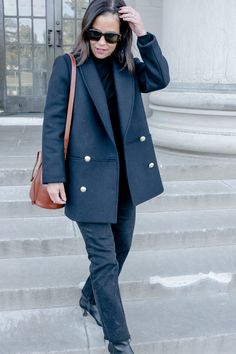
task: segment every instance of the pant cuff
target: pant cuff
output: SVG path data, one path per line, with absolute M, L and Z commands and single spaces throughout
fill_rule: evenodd
M 124 339 L 114 339 L 116 340 L 112 339 L 108 339 L 105 335 L 104 338 L 104 339 L 112 343 L 118 343 L 122 341 L 131 340 L 131 336 L 129 334 L 129 337 L 127 337 Z

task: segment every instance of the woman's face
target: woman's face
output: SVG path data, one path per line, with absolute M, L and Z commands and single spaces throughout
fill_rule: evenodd
M 116 15 L 110 13 L 106 13 L 96 17 L 92 25 L 92 28 L 100 31 L 104 33 L 105 32 L 113 32 L 120 33 L 120 24 L 119 17 Z M 91 40 L 89 40 L 90 46 L 90 48 L 95 57 L 102 59 L 107 57 L 111 55 L 115 49 L 117 45 L 117 43 L 107 43 L 103 35 L 99 41 Z

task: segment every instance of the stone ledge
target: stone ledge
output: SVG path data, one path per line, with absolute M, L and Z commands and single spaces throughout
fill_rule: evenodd
M 236 114 L 236 93 L 228 92 L 223 92 L 195 91 L 185 91 L 181 90 L 171 91 L 166 90 L 159 92 L 151 92 L 150 97 L 151 108 L 155 109 L 155 105 L 159 106 L 190 109 L 211 110 L 220 110 L 224 111 L 224 114 L 235 116 Z
M 157 146 L 178 151 L 185 151 L 197 153 L 225 155 L 236 155 L 236 94 L 232 93 L 194 92 L 182 92 L 164 91 L 150 94 L 150 107 L 153 111 L 152 115 L 149 119 L 150 128 L 151 128 L 154 142 Z

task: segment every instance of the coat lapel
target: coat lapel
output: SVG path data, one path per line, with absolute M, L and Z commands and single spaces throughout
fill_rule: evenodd
M 81 73 L 86 86 L 98 112 L 100 117 L 107 132 L 107 133 L 115 145 L 115 141 L 111 121 L 108 107 L 104 88 L 101 81 L 99 76 L 95 65 L 92 59 L 89 56 L 86 61 L 81 65 L 79 67 Z M 113 60 L 113 73 L 116 92 L 117 100 L 118 110 L 122 135 L 123 139 L 128 128 L 131 115 L 133 107 L 134 99 L 134 80 L 126 68 L 120 72 L 120 66 L 117 60 Z
M 117 98 L 118 110 L 120 119 L 120 123 L 123 139 L 129 126 L 130 122 L 131 115 L 133 110 L 134 98 L 135 89 L 134 88 L 134 79 L 132 75 L 128 71 L 127 67 L 121 71 L 120 70 L 121 68 L 118 62 L 115 59 L 113 62 L 113 72 Z

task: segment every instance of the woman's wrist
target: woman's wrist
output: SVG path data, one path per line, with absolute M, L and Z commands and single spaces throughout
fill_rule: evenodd
M 144 31 L 138 33 L 137 36 L 137 37 L 141 37 L 146 35 L 147 33 L 148 32 L 144 30 Z

